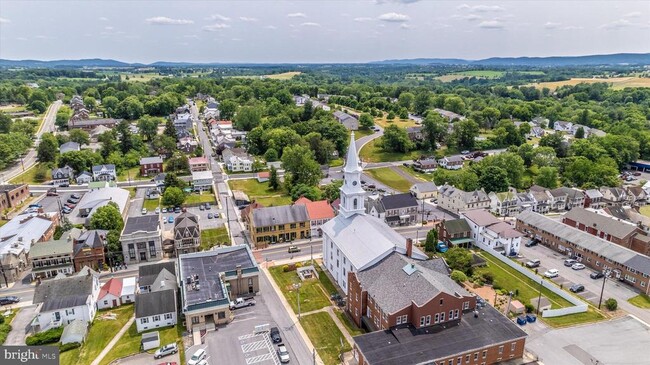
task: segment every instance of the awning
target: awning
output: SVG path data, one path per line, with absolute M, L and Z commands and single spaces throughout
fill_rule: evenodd
M 454 239 L 449 239 L 449 242 L 453 244 L 453 245 L 469 243 L 473 243 L 474 241 L 474 239 L 470 238 L 458 238 Z
M 407 214 L 408 215 L 400 215 L 399 218 L 402 219 L 409 219 L 411 216 Z

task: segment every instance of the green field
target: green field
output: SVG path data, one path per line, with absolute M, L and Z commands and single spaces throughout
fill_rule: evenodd
M 201 204 L 205 203 L 216 204 L 216 198 L 214 194 L 213 193 L 203 192 L 202 194 L 194 193 L 189 194 L 186 198 L 184 203 L 188 205 L 194 205 Z
M 179 352 L 181 357 L 181 363 L 184 363 L 184 347 L 180 341 L 184 328 L 182 327 L 180 321 L 175 327 L 167 327 L 138 333 L 136 327 L 135 321 L 129 328 L 127 332 L 122 336 L 108 354 L 104 357 L 100 363 L 100 365 L 107 365 L 113 361 L 127 356 L 140 353 L 140 341 L 143 333 L 159 331 L 160 341 L 161 346 L 173 343 L 178 343 Z M 154 353 L 157 349 L 148 350 L 149 353 Z
M 157 73 L 152 73 L 137 73 L 133 74 L 125 73 L 120 74 L 121 81 L 140 82 L 147 82 L 156 79 L 167 77 L 167 76 L 160 75 Z M 128 81 L 127 79 L 128 76 Z
M 312 279 L 301 282 L 295 270 L 287 272 L 283 272 L 283 266 L 276 266 L 269 269 L 271 275 L 296 314 L 298 313 L 298 307 L 297 300 L 298 294 L 293 285 L 299 283 L 301 284 L 300 291 L 300 303 L 301 313 L 317 310 L 331 305 L 329 298 L 319 280 Z
M 145 180 L 149 180 L 153 177 L 149 176 L 151 177 L 140 176 L 140 168 L 141 167 L 138 166 L 127 169 L 121 169 L 118 173 L 117 177 L 118 181 L 128 181 Z
M 390 162 L 407 160 L 411 160 L 419 158 L 423 153 L 423 151 L 417 150 L 406 153 L 387 152 L 377 146 L 378 139 L 374 139 L 363 146 L 360 152 L 360 158 L 365 162 Z
M 291 203 L 292 199 L 282 190 L 275 191 L 269 188 L 268 182 L 260 183 L 255 179 L 246 179 L 244 180 L 229 180 L 228 183 L 232 190 L 240 190 L 247 194 L 251 201 L 254 200 L 266 207 L 273 206 L 286 205 Z
M 365 331 L 356 326 L 347 315 L 347 314 L 340 310 L 336 310 L 334 311 L 336 315 L 343 324 L 348 332 L 351 336 L 355 336 L 360 335 L 365 333 Z
M 155 211 L 156 208 L 160 206 L 160 199 L 146 199 L 145 197 L 143 204 L 143 208 L 147 209 L 147 211 L 151 212 Z
M 504 71 L 486 70 L 472 70 L 470 71 L 454 72 L 454 73 L 437 77 L 438 80 L 445 82 L 450 82 L 455 80 L 462 79 L 468 77 L 472 77 L 488 79 L 494 79 L 502 77 L 505 73 Z
M 351 346 L 347 341 L 328 313 L 324 312 L 321 312 L 302 317 L 301 322 L 304 329 L 325 365 L 333 365 L 340 364 L 339 357 L 342 352 L 346 352 L 352 350 Z M 341 348 L 341 340 L 343 344 L 343 348 Z
M 605 319 L 605 316 L 593 307 L 590 306 L 587 312 L 568 315 L 564 316 L 556 317 L 551 317 L 543 318 L 544 322 L 556 328 L 572 326 L 573 325 L 584 324 L 599 321 Z
M 207 229 L 201 230 L 201 242 L 200 249 L 203 251 L 208 250 L 218 244 L 223 245 L 230 245 L 231 243 L 228 233 L 225 226 L 217 228 Z
M 355 140 L 358 140 L 363 137 L 371 135 L 375 133 L 375 131 L 368 129 L 361 129 L 354 131 L 355 136 Z
M 364 171 L 375 179 L 392 188 L 399 191 L 404 192 L 408 191 L 412 184 L 406 179 L 394 171 L 389 167 L 383 167 L 385 168 L 372 169 L 368 169 Z
M 629 299 L 628 298 L 628 302 L 636 306 L 637 307 L 645 309 L 650 309 L 650 297 L 644 294 L 640 294 L 638 295 L 633 297 Z
M 41 163 L 37 163 L 37 164 L 26 170 L 22 173 L 9 180 L 10 183 L 15 184 L 23 183 L 28 184 L 38 184 L 51 179 L 51 169 L 47 168 L 43 165 Z M 41 168 L 45 168 L 45 180 L 40 182 L 35 179 L 37 173 Z
M 414 170 L 411 168 L 403 166 L 398 166 L 398 168 L 412 176 L 418 179 L 425 181 L 432 181 L 433 177 L 433 173 L 424 173 L 418 172 Z

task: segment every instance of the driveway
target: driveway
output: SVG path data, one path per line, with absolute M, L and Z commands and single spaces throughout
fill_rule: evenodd
M 36 306 L 32 304 L 31 306 L 23 307 L 17 314 L 14 318 L 11 324 L 12 329 L 9 333 L 7 338 L 4 345 L 25 345 L 25 338 L 31 327 L 31 321 L 35 318 Z
M 128 216 L 131 217 L 142 215 L 141 213 L 142 207 L 144 203 L 144 199 L 146 191 L 146 188 L 137 188 L 136 191 L 135 197 L 132 199 L 129 207 Z
M 146 353 L 141 353 L 136 355 L 130 356 L 122 359 L 116 360 L 110 363 L 111 365 L 115 365 L 119 364 L 124 365 L 147 365 L 163 363 L 171 362 L 175 362 L 176 364 L 183 365 L 180 361 L 180 356 L 178 353 L 173 355 L 167 356 L 160 359 L 154 359 L 152 354 Z

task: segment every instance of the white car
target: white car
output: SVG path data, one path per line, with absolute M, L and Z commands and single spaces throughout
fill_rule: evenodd
M 290 362 L 290 359 L 289 354 L 285 346 L 284 345 L 280 345 L 277 351 L 279 359 L 281 363 L 286 363 Z
M 188 365 L 198 365 L 200 361 L 205 359 L 206 355 L 206 353 L 204 349 L 199 349 L 194 353 L 188 361 Z
M 157 207 L 155 210 L 155 214 L 159 214 L 161 212 L 160 207 Z
M 576 263 L 571 266 L 571 268 L 574 270 L 580 270 L 585 269 L 585 265 L 581 263 Z
M 556 269 L 550 269 L 545 272 L 544 271 L 544 276 L 548 278 L 553 278 L 558 276 L 559 275 L 559 271 Z
M 141 215 L 146 215 L 148 211 L 147 210 L 146 208 L 143 208 L 141 212 L 143 214 Z

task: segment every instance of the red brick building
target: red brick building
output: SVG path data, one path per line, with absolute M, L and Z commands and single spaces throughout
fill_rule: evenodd
M 522 357 L 526 335 L 518 326 L 490 306 L 477 310 L 475 297 L 449 278 L 447 266 L 442 259 L 422 261 L 417 261 L 394 251 L 375 265 L 363 271 L 348 273 L 348 313 L 356 324 L 372 332 L 355 337 L 354 357 L 360 365 L 381 364 L 413 365 L 422 363 L 451 365 L 462 364 L 485 365 Z
M 163 159 L 159 156 L 152 157 L 145 157 L 140 159 L 140 176 L 154 176 L 158 174 L 163 172 Z
M 102 230 L 92 230 L 84 232 L 74 243 L 73 254 L 73 261 L 76 273 L 86 266 L 91 268 L 94 270 L 101 270 L 104 264 L 107 263 L 105 256 L 105 249 L 107 242 L 106 238 L 108 231 Z
M 15 185 L 0 185 L 0 212 L 6 209 L 10 209 L 15 207 L 26 200 L 30 195 L 30 191 L 28 185 L 24 184 L 17 184 Z

